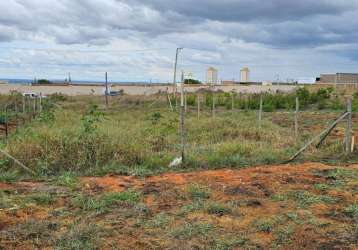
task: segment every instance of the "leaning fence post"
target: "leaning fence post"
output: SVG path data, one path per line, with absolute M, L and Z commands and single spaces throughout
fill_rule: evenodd
M 345 138 L 345 150 L 347 155 L 349 155 L 351 153 L 352 141 L 352 98 L 350 97 L 348 97 L 347 102 L 347 110 L 348 114 L 347 117 L 347 124 Z
M 298 138 L 299 130 L 298 118 L 299 112 L 299 99 L 300 98 L 296 97 L 296 104 L 295 119 L 295 137 Z
M 262 117 L 263 103 L 263 98 L 261 93 L 260 97 L 260 101 L 259 114 L 259 127 L 261 130 L 262 122 Z

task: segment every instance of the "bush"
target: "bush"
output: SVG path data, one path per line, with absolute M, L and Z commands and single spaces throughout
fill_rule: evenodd
M 185 79 L 184 82 L 184 84 L 189 84 L 187 85 L 193 84 L 191 85 L 196 85 L 203 84 L 199 81 L 194 79 Z
M 52 84 L 52 82 L 46 79 L 40 79 L 35 83 L 38 84 L 46 84 L 44 85 L 48 84 Z
M 196 103 L 196 96 L 194 95 L 190 95 L 188 94 L 186 98 L 187 98 L 187 105 L 192 106 L 194 106 Z

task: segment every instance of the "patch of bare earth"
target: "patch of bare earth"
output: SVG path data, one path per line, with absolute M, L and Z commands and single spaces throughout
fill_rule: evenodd
M 70 191 L 56 200 L 52 205 L 5 209 L 0 210 L 0 249 L 36 249 L 32 239 L 21 238 L 22 242 L 17 242 L 16 236 L 10 240 L 3 235 L 17 224 L 22 223 L 30 219 L 51 221 L 62 225 L 52 236 L 57 237 L 67 228 L 67 224 L 76 221 L 84 221 L 102 226 L 106 232 L 100 244 L 100 249 L 111 249 L 115 247 L 122 249 L 278 249 L 355 249 L 358 239 L 357 218 L 347 213 L 347 208 L 358 203 L 358 165 L 344 166 L 330 166 L 318 163 L 307 163 L 296 165 L 264 166 L 234 170 L 230 169 L 184 173 L 170 173 L 144 178 L 129 176 L 82 177 L 77 191 Z M 81 212 L 71 203 L 71 192 L 79 192 L 86 196 L 97 197 L 101 195 L 116 192 L 122 192 L 134 189 L 140 193 L 140 203 L 134 206 L 121 204 L 105 213 Z M 45 184 L 29 183 L 0 184 L 0 190 L 9 190 L 13 192 L 20 189 L 24 193 L 36 190 L 46 190 Z M 71 213 L 58 217 L 54 216 L 54 211 L 65 210 Z M 202 187 L 204 191 L 190 191 L 193 186 Z M 353 176 L 347 174 L 343 176 L 340 172 L 350 170 Z M 40 246 L 52 247 L 51 242 Z M 1 241 L 5 237 L 9 242 Z

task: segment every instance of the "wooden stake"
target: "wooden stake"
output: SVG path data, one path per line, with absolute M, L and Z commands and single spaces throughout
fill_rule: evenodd
M 352 153 L 351 149 L 352 141 L 352 99 L 350 96 L 347 100 L 347 110 L 348 114 L 347 119 L 347 124 L 345 137 L 346 149 L 346 154 L 348 155 Z
M 298 114 L 299 116 L 299 99 L 300 98 L 296 97 L 296 104 L 295 119 L 295 136 L 297 140 L 299 133 Z
M 180 114 L 180 128 L 181 146 L 181 150 L 182 164 L 185 164 L 185 127 L 185 115 L 184 98 L 184 83 L 182 83 L 181 86 L 181 97 Z
M 109 91 L 108 86 L 108 74 L 109 73 L 105 72 L 105 96 L 106 108 L 108 109 L 109 104 L 108 95 L 109 94 L 108 91 Z
M 174 111 L 171 100 L 168 89 L 167 90 L 167 96 L 169 104 L 171 111 Z
M 22 102 L 22 110 L 24 114 L 26 111 L 26 100 L 24 96 L 23 95 Z
M 232 111 L 234 111 L 234 94 L 233 91 L 231 96 L 232 98 Z
M 199 120 L 200 118 L 200 110 L 201 112 L 200 103 L 200 96 L 201 95 L 197 94 L 197 116 Z
M 259 127 L 261 130 L 262 122 L 262 117 L 263 103 L 263 98 L 261 93 L 260 97 L 260 101 L 259 114 Z
M 212 117 L 215 118 L 215 105 L 216 107 L 215 100 L 215 95 L 213 91 L 212 93 Z
M 39 104 L 39 111 L 41 114 L 42 110 L 42 93 L 40 93 Z

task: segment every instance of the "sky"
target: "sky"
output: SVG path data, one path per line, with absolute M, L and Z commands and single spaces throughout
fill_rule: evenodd
M 256 81 L 284 80 L 305 77 L 317 77 L 321 73 L 358 72 L 358 0 L 181 0 L 177 1 L 165 0 L 7 0 L 0 3 L 0 78 L 31 78 L 64 79 L 70 71 L 74 80 L 104 80 L 104 72 L 108 71 L 110 81 L 139 81 L 168 82 L 173 81 L 173 69 L 176 47 L 183 47 L 178 59 L 178 70 L 190 73 L 199 80 L 205 80 L 205 70 L 212 65 L 219 70 L 219 78 L 223 80 L 239 79 L 240 69 L 247 66 L 251 71 L 251 80 Z

